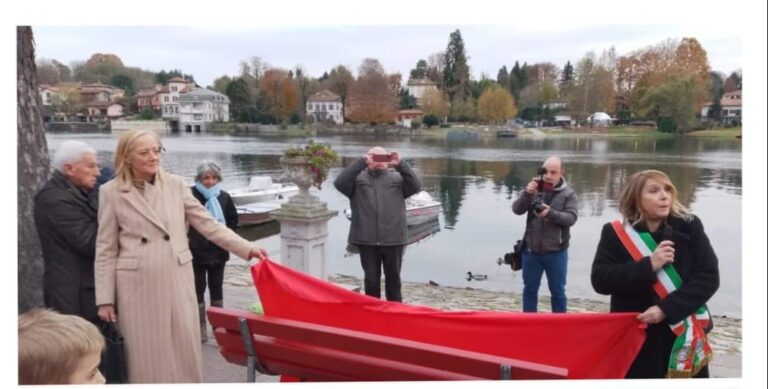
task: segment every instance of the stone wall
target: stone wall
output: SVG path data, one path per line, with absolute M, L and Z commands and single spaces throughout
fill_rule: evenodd
M 43 125 L 46 132 L 55 132 L 78 133 L 86 133 L 107 132 L 111 132 L 110 122 L 48 122 Z
M 165 121 L 161 120 L 143 120 L 145 121 L 137 120 L 128 121 L 126 120 L 114 120 L 111 122 L 112 126 L 112 130 L 117 132 L 118 131 L 141 130 L 149 130 L 154 131 L 158 133 L 163 133 L 171 131 L 166 126 Z

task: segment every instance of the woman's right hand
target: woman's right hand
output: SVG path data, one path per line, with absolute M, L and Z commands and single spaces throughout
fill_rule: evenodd
M 669 240 L 665 240 L 660 243 L 656 248 L 651 256 L 651 264 L 653 271 L 657 271 L 666 265 L 674 262 L 674 242 Z
M 114 305 L 109 305 L 102 305 L 98 307 L 98 315 L 102 321 L 109 322 L 117 322 L 117 316 L 115 312 Z

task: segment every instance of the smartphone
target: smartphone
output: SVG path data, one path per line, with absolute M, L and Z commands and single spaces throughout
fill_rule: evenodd
M 373 162 L 377 162 L 388 163 L 392 161 L 392 157 L 391 154 L 374 154 L 370 157 Z

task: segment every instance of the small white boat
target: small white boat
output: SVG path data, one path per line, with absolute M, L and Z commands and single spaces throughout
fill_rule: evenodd
M 436 201 L 425 191 L 422 191 L 408 198 L 405 199 L 406 207 L 406 224 L 410 226 L 423 224 L 438 218 L 442 207 L 440 202 Z M 352 213 L 351 209 L 345 209 L 343 214 L 351 221 Z
M 238 215 L 238 222 L 240 227 L 249 226 L 266 223 L 275 219 L 270 213 L 281 208 L 282 201 L 268 201 L 266 202 L 261 202 L 242 205 L 237 205 L 236 207 Z
M 250 180 L 248 187 L 227 190 L 236 206 L 250 204 L 260 202 L 285 199 L 293 195 L 298 193 L 299 189 L 297 185 L 290 183 L 273 183 L 271 177 L 267 176 L 253 176 Z

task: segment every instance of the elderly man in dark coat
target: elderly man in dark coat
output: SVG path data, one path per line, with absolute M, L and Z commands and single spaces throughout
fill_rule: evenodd
M 417 193 L 421 190 L 421 180 L 395 150 L 388 154 L 382 147 L 373 147 L 369 152 L 346 167 L 339 175 L 334 183 L 335 187 L 349 199 L 352 212 L 352 217 L 348 243 L 358 246 L 364 273 L 365 294 L 377 298 L 381 298 L 380 283 L 382 266 L 385 278 L 385 294 L 388 301 L 402 302 L 400 272 L 404 247 L 407 241 L 406 213 L 405 198 Z
M 54 169 L 51 177 L 35 197 L 34 217 L 43 252 L 44 262 L 44 305 L 61 313 L 76 315 L 96 323 L 99 321 L 95 304 L 94 283 L 94 269 L 95 243 L 97 232 L 97 203 L 95 198 L 87 193 L 94 188 L 100 173 L 95 150 L 85 143 L 78 141 L 65 141 L 57 150 L 52 161 Z

